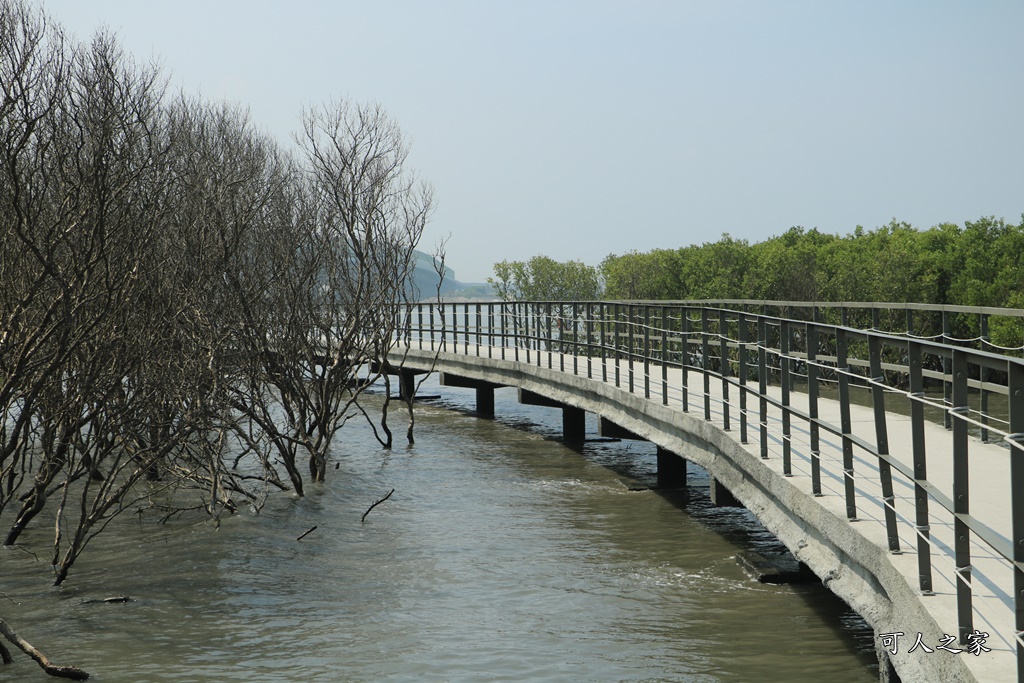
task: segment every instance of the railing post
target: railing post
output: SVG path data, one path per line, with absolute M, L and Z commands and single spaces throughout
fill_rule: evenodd
M 645 399 L 650 399 L 650 356 L 651 352 L 650 341 L 650 305 L 643 304 L 643 315 L 644 333 L 643 338 L 644 348 L 643 357 L 644 379 L 644 395 Z
M 820 440 L 819 409 L 818 403 L 819 393 L 818 379 L 820 372 L 817 363 L 816 356 L 819 339 L 819 331 L 818 326 L 809 322 L 805 327 L 807 354 L 807 367 L 808 397 L 811 464 L 812 492 L 815 496 L 822 496 L 821 475 Z M 815 317 L 817 317 L 818 308 L 815 308 Z
M 769 457 L 768 441 L 767 390 L 768 369 L 767 364 L 767 321 L 763 314 L 757 318 L 758 352 L 759 413 L 760 431 L 760 455 L 764 460 Z
M 532 341 L 530 332 L 531 306 L 524 302 L 518 304 L 522 310 L 523 332 L 523 337 L 525 352 L 525 361 L 528 365 L 532 365 L 531 356 L 531 351 Z
M 480 303 L 475 304 L 476 330 L 476 355 L 481 356 L 482 336 L 482 311 Z
M 421 351 L 423 348 L 423 307 L 422 303 L 417 303 L 418 338 L 419 337 L 418 347 Z
M 688 366 L 690 361 L 689 340 L 689 309 L 680 307 L 681 344 L 681 405 L 683 412 L 688 412 Z
M 544 312 L 546 319 L 546 335 L 547 357 L 547 365 L 548 369 L 552 369 L 553 365 L 553 359 L 552 357 L 554 345 L 554 337 L 552 321 L 552 303 L 546 303 Z M 538 367 L 540 367 L 540 360 L 538 356 Z
M 790 409 L 791 399 L 791 358 L 790 354 L 791 346 L 791 332 L 789 320 L 783 319 L 780 322 L 780 379 L 782 394 L 782 439 L 783 475 L 787 477 L 792 476 L 791 413 Z
M 908 351 L 910 407 L 914 476 L 915 504 L 915 526 L 917 533 L 919 584 L 920 591 L 925 595 L 933 595 L 929 507 L 928 492 L 924 485 L 927 481 L 927 472 L 924 406 L 921 400 L 924 398 L 922 346 L 919 342 L 908 340 Z
M 508 344 L 507 336 L 508 326 L 507 302 L 503 300 L 500 305 L 500 326 L 501 334 L 500 338 L 501 344 L 501 359 L 506 360 L 506 348 Z
M 843 460 L 845 499 L 848 519 L 852 521 L 857 519 L 856 497 L 854 475 L 854 471 L 851 412 L 850 408 L 849 371 L 847 357 L 848 341 L 846 328 L 839 328 L 836 332 L 836 349 L 841 421 Z
M 493 358 L 494 334 L 495 319 L 493 303 L 486 304 L 487 314 L 487 338 L 488 358 Z
M 584 326 L 586 338 L 587 370 L 587 376 L 589 380 L 593 378 L 592 368 L 593 348 L 592 340 L 593 330 L 593 303 L 589 302 L 585 306 L 585 321 Z
M 607 323 L 607 305 L 601 302 L 599 305 L 600 314 L 599 325 L 599 344 L 601 348 L 602 382 L 608 382 L 607 357 L 606 325 Z
M 965 519 L 970 514 L 968 440 L 968 423 L 962 419 L 954 419 L 952 427 L 953 447 L 953 471 L 954 543 L 959 640 L 962 645 L 967 643 L 967 637 L 973 629 L 971 574 L 970 529 Z M 969 410 L 967 393 L 968 365 L 967 352 L 954 348 L 952 362 L 952 406 L 949 413 L 966 417 Z
M 430 346 L 431 350 L 435 350 L 435 330 L 434 309 L 434 305 L 432 302 L 429 306 L 429 315 L 430 337 Z M 444 341 L 442 336 L 441 346 L 443 350 Z
M 663 304 L 660 308 L 661 334 L 661 359 L 662 381 L 662 405 L 668 405 L 668 338 L 669 320 L 666 316 L 667 309 Z
M 704 405 L 704 419 L 710 422 L 711 418 L 710 375 L 710 323 L 707 307 L 701 306 L 701 331 L 702 367 L 703 383 Z
M 724 431 L 731 431 L 730 418 L 730 403 L 729 378 L 731 370 L 728 351 L 728 327 L 727 312 L 725 308 L 721 308 L 719 316 L 719 345 L 721 378 L 722 382 L 723 418 L 723 427 Z
M 613 337 L 613 346 L 615 353 L 614 357 L 615 367 L 615 381 L 614 383 L 616 388 L 620 387 L 620 338 L 621 330 L 619 325 L 620 313 L 620 304 L 613 304 L 613 327 L 612 331 Z
M 464 346 L 464 355 L 469 355 L 470 328 L 470 308 L 468 303 L 463 304 L 464 320 L 464 340 L 463 338 Z
M 634 367 L 635 345 L 635 327 L 634 323 L 635 317 L 633 304 L 629 304 L 626 308 L 627 322 L 627 353 L 628 381 L 628 389 L 631 394 L 634 392 Z
M 519 362 L 520 358 L 519 350 L 520 346 L 519 339 L 519 322 L 516 303 L 511 304 L 511 314 L 509 314 L 509 306 L 505 302 L 504 307 L 506 315 L 510 315 L 512 324 L 512 341 L 513 357 L 515 362 Z
M 949 378 L 951 370 L 949 357 L 944 356 L 942 360 L 944 399 L 944 425 L 946 429 L 952 429 L 952 418 L 951 414 L 948 410 L 952 405 L 952 384 Z M 951 333 L 951 323 L 948 311 L 942 310 L 942 323 L 943 333 L 942 344 L 946 345 L 950 345 Z
M 872 333 L 869 337 L 869 357 L 872 400 L 876 437 L 876 447 L 878 455 L 878 465 L 889 551 L 894 554 L 901 553 L 898 532 L 891 468 L 888 458 L 889 453 L 884 395 L 884 375 L 881 365 L 881 338 Z
M 1011 470 L 1012 537 L 1014 566 L 1014 600 L 1016 643 L 1018 674 L 1018 683 L 1024 683 L 1024 644 L 1021 639 L 1024 635 L 1024 449 L 1024 366 L 1017 360 L 1010 358 L 1007 362 L 1008 378 L 1009 418 Z
M 991 374 L 991 369 L 987 366 L 982 366 L 979 371 L 980 389 L 980 401 L 981 423 L 986 426 L 981 429 L 981 441 L 986 444 L 989 440 L 989 430 L 986 428 L 989 423 L 989 415 L 988 411 L 989 401 L 989 394 L 986 390 L 985 384 L 990 380 Z M 980 349 L 986 351 L 986 344 L 991 342 L 988 323 L 990 317 L 986 314 L 980 314 L 980 334 L 981 340 Z
M 572 340 L 573 376 L 578 375 L 579 340 L 577 331 L 578 323 L 578 304 L 574 300 L 570 306 L 571 334 Z M 563 350 L 563 367 L 564 365 L 564 348 Z
M 746 312 L 739 311 L 738 316 L 738 340 L 739 348 L 738 352 L 739 396 L 740 441 L 744 444 L 748 443 L 747 389 L 746 385 L 748 372 L 747 365 L 748 351 L 746 345 L 748 337 L 748 326 Z

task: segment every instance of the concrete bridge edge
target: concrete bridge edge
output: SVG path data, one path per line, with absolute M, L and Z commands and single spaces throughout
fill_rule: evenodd
M 601 382 L 543 367 L 490 358 L 443 353 L 436 356 L 434 352 L 406 351 L 405 365 L 446 372 L 528 390 L 606 417 L 661 447 L 692 460 L 721 482 L 754 516 L 821 579 L 822 583 L 859 613 L 878 634 L 922 630 L 927 636 L 944 632 L 921 603 L 919 595 L 892 562 L 887 549 L 864 537 L 853 523 L 827 509 L 766 464 L 757 453 L 740 443 L 737 432 L 727 432 L 710 422 Z M 909 656 L 898 656 L 891 664 L 903 683 L 945 680 L 977 681 L 958 656 Z M 883 682 L 886 678 L 888 653 L 880 649 L 876 637 Z

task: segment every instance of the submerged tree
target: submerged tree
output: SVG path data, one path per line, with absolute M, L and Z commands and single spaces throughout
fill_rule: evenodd
M 246 380 L 236 386 L 234 406 L 241 414 L 238 433 L 250 448 L 262 450 L 265 463 L 275 458 L 284 466 L 295 492 L 303 493 L 302 456 L 312 482 L 324 481 L 330 442 L 349 418 L 360 413 L 353 405 L 386 364 L 400 318 L 400 305 L 409 299 L 417 245 L 432 209 L 431 189 L 419 183 L 404 168 L 407 150 L 399 129 L 378 106 L 340 101 L 306 111 L 298 143 L 302 154 L 284 214 L 278 216 L 258 244 L 254 267 L 246 274 L 262 281 L 257 289 L 237 280 L 234 291 L 243 319 L 245 354 L 250 363 Z
M 406 147 L 399 129 L 378 106 L 336 102 L 305 112 L 297 152 L 288 152 L 253 127 L 244 111 L 183 96 L 168 99 L 160 69 L 133 61 L 106 32 L 85 43 L 71 42 L 38 10 L 20 2 L 0 4 L 0 279 L 0 520 L 5 544 L 25 543 L 25 532 L 47 512 L 54 532 L 47 552 L 59 584 L 91 541 L 122 511 L 156 509 L 164 518 L 192 509 L 216 516 L 247 500 L 258 509 L 271 487 L 304 494 L 306 482 L 325 480 L 331 441 L 350 417 L 367 415 L 355 401 L 385 365 L 411 286 L 415 249 L 431 213 L 432 193 L 405 169 Z

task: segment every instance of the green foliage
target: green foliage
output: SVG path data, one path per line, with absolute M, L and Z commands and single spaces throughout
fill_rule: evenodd
M 537 255 L 526 261 L 504 261 L 494 264 L 495 277 L 488 279 L 488 283 L 492 285 L 499 297 L 506 301 L 517 300 L 542 301 L 583 301 L 600 299 L 602 289 L 598 269 L 578 261 L 559 262 L 545 256 Z
M 647 253 L 632 251 L 622 256 L 610 255 L 599 265 L 605 281 L 605 293 L 612 298 L 636 300 L 650 300 L 683 298 L 686 291 L 679 277 L 682 266 L 681 252 L 676 250 L 657 249 Z
M 959 226 L 947 222 L 923 231 L 896 220 L 871 231 L 859 226 L 845 237 L 795 226 L 781 235 L 753 244 L 724 235 L 718 241 L 672 250 L 663 249 L 606 256 L 600 267 L 606 286 L 606 297 L 620 299 L 750 299 L 834 302 L 902 302 L 1024 308 L 1024 220 L 1017 226 L 991 216 Z M 1024 323 L 1017 319 L 993 317 L 989 332 L 995 344 L 1018 346 L 1024 341 Z M 980 332 L 976 315 L 955 323 L 954 336 L 977 336 Z M 937 333 L 938 321 L 921 320 L 919 333 Z

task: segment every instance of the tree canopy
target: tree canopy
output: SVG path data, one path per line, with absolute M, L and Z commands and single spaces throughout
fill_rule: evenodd
M 487 279 L 503 300 L 557 301 L 581 301 L 598 299 L 601 295 L 602 285 L 598 269 L 578 261 L 559 262 L 545 256 L 536 256 L 526 261 L 504 261 L 494 264 L 495 277 Z

